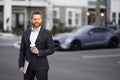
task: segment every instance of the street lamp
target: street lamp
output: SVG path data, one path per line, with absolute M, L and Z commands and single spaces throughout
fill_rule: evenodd
M 107 27 L 107 0 L 105 0 L 105 27 Z
M 104 23 L 104 18 L 105 14 L 106 13 L 102 12 L 100 14 L 101 19 L 101 23 Z
M 87 24 L 90 24 L 90 14 L 91 16 L 90 12 L 86 12 L 87 20 Z
M 105 15 L 102 11 L 100 14 L 101 17 L 104 17 Z
M 90 12 L 86 12 L 86 16 L 90 16 Z

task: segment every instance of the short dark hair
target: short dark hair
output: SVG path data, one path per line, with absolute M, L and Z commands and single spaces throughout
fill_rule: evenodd
M 37 10 L 33 11 L 31 15 L 31 19 L 32 19 L 34 14 L 38 14 L 42 16 L 42 12 L 40 10 Z

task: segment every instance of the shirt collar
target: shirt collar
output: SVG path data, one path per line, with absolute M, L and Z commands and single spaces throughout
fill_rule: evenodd
M 39 32 L 41 28 L 41 25 L 37 30 L 37 32 Z M 32 26 L 32 30 L 33 32 L 33 28 Z

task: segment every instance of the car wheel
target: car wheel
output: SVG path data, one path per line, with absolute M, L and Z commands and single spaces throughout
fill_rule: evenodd
M 114 38 L 110 40 L 108 44 L 108 47 L 111 48 L 115 48 L 119 47 L 119 40 L 115 38 Z
M 71 43 L 70 50 L 80 50 L 81 48 L 81 43 L 77 40 L 75 41 L 74 41 Z

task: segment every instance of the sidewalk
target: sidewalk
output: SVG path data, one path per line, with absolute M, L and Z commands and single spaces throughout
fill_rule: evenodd
M 0 46 L 13 46 L 19 48 L 20 44 L 21 36 L 18 36 L 12 33 L 6 33 L 0 32 Z
M 13 39 L 21 37 L 14 34 L 10 33 L 6 33 L 0 32 L 0 39 L 8 39 L 12 40 Z

